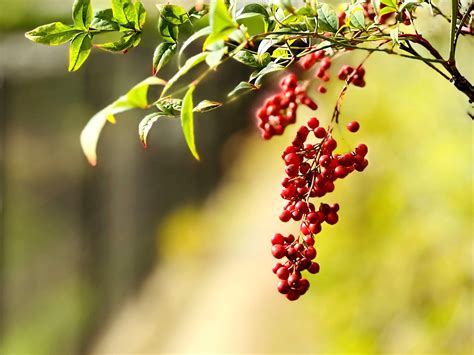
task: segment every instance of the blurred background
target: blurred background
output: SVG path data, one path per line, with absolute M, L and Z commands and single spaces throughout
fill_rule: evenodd
M 348 135 L 343 128 L 336 132 L 344 150 L 364 141 L 369 147 L 369 169 L 337 184 L 337 190 L 323 200 L 341 204 L 340 223 L 324 230 L 316 242 L 321 273 L 311 278 L 310 292 L 293 304 L 277 293 L 269 240 L 275 232 L 290 233 L 298 227 L 281 223 L 277 218 L 284 203 L 279 197 L 284 166 L 279 156 L 297 127 L 267 143 L 260 139 L 253 121 L 253 111 L 275 88 L 270 80 L 266 90 L 241 99 L 196 119 L 196 139 L 202 162 L 194 161 L 184 142 L 178 120 L 158 121 L 149 137 L 150 148 L 144 151 L 137 137 L 137 125 L 144 112 L 133 112 L 118 116 L 118 124 L 106 126 L 99 144 L 99 164 L 95 169 L 88 165 L 79 147 L 79 134 L 89 117 L 150 74 L 152 53 L 157 42 L 155 1 L 143 1 L 150 15 L 142 46 L 123 56 L 94 51 L 85 66 L 77 73 L 67 74 L 67 46 L 48 47 L 28 42 L 22 34 L 38 25 L 58 20 L 68 22 L 72 0 L 1 0 L 0 27 L 0 354 L 229 353 L 473 353 L 473 131 L 467 99 L 442 78 L 421 63 L 381 54 L 374 55 L 367 63 L 367 88 L 350 88 L 342 112 L 342 123 L 357 119 L 363 126 L 357 135 Z M 245 67 L 233 64 L 222 67 L 197 93 L 203 98 L 223 100 L 223 91 L 249 75 Z M 418 26 L 439 48 L 447 49 L 448 25 L 440 18 L 424 20 L 422 15 Z M 341 82 L 332 81 L 326 96 L 317 95 L 319 120 L 328 122 Z M 460 37 L 458 62 L 469 79 L 474 81 L 473 42 Z M 353 52 L 335 63 L 356 64 L 361 55 Z M 95 9 L 108 7 L 108 1 L 94 0 Z M 161 75 L 169 78 L 173 63 Z M 301 110 L 300 121 L 311 114 Z

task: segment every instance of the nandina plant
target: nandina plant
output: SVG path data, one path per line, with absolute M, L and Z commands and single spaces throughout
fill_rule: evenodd
M 133 109 L 151 110 L 139 124 L 139 138 L 146 148 L 148 133 L 158 119 L 180 117 L 185 140 L 193 156 L 199 160 L 194 137 L 194 113 L 214 110 L 224 103 L 207 100 L 195 104 L 193 97 L 205 78 L 231 59 L 253 69 L 249 79 L 238 83 L 228 95 L 229 101 L 239 96 L 262 88 L 264 77 L 277 72 L 289 71 L 280 82 L 281 91 L 266 100 L 256 112 L 256 120 L 263 139 L 269 140 L 276 135 L 284 135 L 286 126 L 296 123 L 300 105 L 317 111 L 317 96 L 327 93 L 326 83 L 335 75 L 342 84 L 328 126 L 322 126 L 315 115 L 305 118 L 294 137 L 282 154 L 286 170 L 281 197 L 287 201 L 279 217 L 282 222 L 299 221 L 299 232 L 287 236 L 277 233 L 271 239 L 271 252 L 276 259 L 287 259 L 274 265 L 273 271 L 279 279 L 277 289 L 290 300 L 296 300 L 308 290 L 310 282 L 301 275 L 305 271 L 314 274 L 319 272 L 320 266 L 316 261 L 315 238 L 325 224 L 332 225 L 338 222 L 339 204 L 322 202 L 317 207 L 314 202 L 335 190 L 335 182 L 357 172 L 362 172 L 368 165 L 368 147 L 361 143 L 349 152 L 336 152 L 338 142 L 332 132 L 338 123 L 344 98 L 349 88 L 366 86 L 364 64 L 374 52 L 381 52 L 423 62 L 436 73 L 452 83 L 454 88 L 466 95 L 471 104 L 474 99 L 474 88 L 457 67 L 456 52 L 459 36 L 472 37 L 474 24 L 474 5 L 452 0 L 448 15 L 431 0 L 352 0 L 339 6 L 336 10 L 328 4 L 314 0 L 294 2 L 287 0 L 269 1 L 264 4 L 248 3 L 244 6 L 237 1 L 211 0 L 209 5 L 199 1 L 189 10 L 173 4 L 159 5 L 157 46 L 151 61 L 152 74 L 91 118 L 81 134 L 80 141 L 88 161 L 93 165 L 97 164 L 96 147 L 101 131 L 107 122 L 114 123 L 116 114 Z M 69 71 L 76 71 L 85 63 L 93 48 L 110 52 L 125 53 L 140 44 L 147 13 L 139 0 L 111 0 L 111 8 L 93 11 L 91 0 L 76 0 L 72 7 L 72 24 L 57 22 L 40 26 L 25 34 L 32 41 L 48 45 L 70 44 Z M 449 53 L 443 54 L 415 25 L 421 9 L 428 9 L 432 17 L 440 17 L 449 23 Z M 356 66 L 343 65 L 335 68 L 334 59 L 355 52 L 367 52 L 362 61 Z M 169 79 L 159 78 L 160 71 L 176 55 L 179 68 Z M 121 36 L 117 41 L 100 43 L 98 34 L 117 33 Z M 160 94 L 151 101 L 147 100 L 149 86 L 161 86 Z M 351 121 L 345 127 L 354 134 L 361 127 L 357 121 Z M 190 44 L 201 41 L 199 53 L 188 55 Z M 185 38 L 179 34 L 184 32 L 191 34 Z M 310 90 L 315 83 L 318 90 Z

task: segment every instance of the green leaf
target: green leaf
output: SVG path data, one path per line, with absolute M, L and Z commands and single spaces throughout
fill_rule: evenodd
M 141 31 L 145 25 L 147 14 L 145 9 L 141 2 L 138 1 L 134 3 L 134 4 L 136 15 L 135 24 L 135 28 L 137 31 Z
M 161 117 L 163 116 L 155 112 L 144 117 L 139 124 L 139 128 L 138 128 L 140 140 L 144 147 L 144 148 L 148 148 L 147 139 L 148 134 L 151 129 L 152 128 L 154 123 Z
M 164 42 L 159 44 L 156 49 L 154 53 L 153 60 L 153 69 L 152 71 L 154 75 L 163 67 L 168 63 L 176 52 L 177 45 L 173 43 Z
M 119 31 L 120 25 L 114 20 L 112 9 L 106 9 L 96 12 L 90 26 L 90 27 L 101 31 Z
M 213 33 L 219 33 L 229 28 L 236 28 L 236 25 L 229 14 L 227 7 L 224 0 L 210 0 L 210 24 Z
M 147 107 L 147 93 L 150 85 L 164 85 L 167 83 L 163 80 L 155 77 L 149 77 L 135 86 L 126 94 L 120 97 L 115 101 L 93 116 L 86 125 L 81 133 L 80 140 L 83 151 L 90 164 L 94 166 L 97 164 L 97 156 L 96 152 L 97 144 L 101 132 L 106 123 L 113 115 L 136 108 L 143 108 Z
M 239 13 L 240 14 L 259 14 L 263 16 L 268 20 L 269 19 L 269 15 L 267 9 L 263 6 L 259 4 L 255 3 L 253 4 L 249 4 L 245 5 Z M 239 18 L 240 15 L 236 17 Z
M 176 25 L 171 24 L 166 21 L 161 17 L 160 18 L 158 22 L 158 28 L 160 35 L 164 41 L 171 43 L 176 43 L 178 39 L 179 33 L 179 27 Z
M 112 0 L 112 9 L 114 18 L 121 24 L 123 25 L 127 25 L 132 19 L 127 18 L 127 15 L 125 9 L 132 7 L 133 7 L 131 0 Z
M 90 0 L 75 0 L 73 4 L 72 13 L 74 23 L 76 27 L 81 28 L 87 30 L 92 22 L 93 16 L 92 6 Z
M 91 51 L 92 45 L 92 39 L 90 33 L 81 33 L 76 36 L 72 41 L 70 45 L 69 60 L 69 66 L 68 70 L 71 72 L 73 71 L 77 71 L 87 59 Z
M 323 3 L 317 8 L 318 22 L 318 27 L 324 31 L 337 32 L 339 23 L 337 14 L 336 14 L 335 10 L 325 3 Z
M 187 91 L 183 99 L 183 105 L 181 113 L 181 122 L 184 136 L 187 144 L 191 152 L 196 160 L 200 160 L 199 156 L 197 152 L 195 144 L 194 131 L 194 125 L 193 102 L 193 93 L 195 89 L 195 85 L 191 85 Z
M 356 8 L 352 13 L 350 17 L 350 24 L 354 27 L 360 29 L 365 29 L 365 18 L 363 10 L 360 8 Z
M 64 44 L 71 40 L 80 33 L 83 32 L 82 31 L 72 26 L 66 25 L 60 22 L 52 23 L 40 26 L 30 31 L 25 34 L 26 38 L 34 42 L 49 45 L 51 46 Z
M 222 59 L 227 52 L 228 48 L 227 47 L 224 47 L 208 52 L 208 55 L 206 57 L 206 62 L 210 68 L 214 68 L 220 64 Z
M 381 3 L 386 5 L 387 6 L 392 7 L 396 9 L 398 8 L 397 1 L 398 0 L 380 0 Z
M 387 7 L 382 8 L 379 13 L 379 17 L 380 16 L 387 14 L 393 13 L 397 11 L 396 8 L 389 6 L 385 6 Z
M 201 52 L 188 59 L 185 63 L 174 76 L 170 79 L 166 85 L 163 90 L 162 96 L 183 76 L 191 70 L 192 68 L 201 63 L 205 60 L 208 54 L 207 52 Z
M 227 7 L 224 0 L 211 0 L 210 5 L 210 11 L 209 15 L 210 21 L 211 33 L 204 43 L 204 50 L 210 45 L 220 40 L 224 40 L 237 28 L 237 24 L 234 22 L 229 14 Z
M 235 60 L 246 65 L 250 67 L 259 68 L 261 68 L 262 64 L 258 61 L 257 55 L 253 54 L 246 50 L 242 50 L 238 52 L 233 57 Z
M 174 116 L 179 112 L 181 111 L 182 107 L 182 101 L 181 99 L 169 98 L 162 98 L 164 99 L 160 99 L 156 106 L 162 113 L 164 115 L 170 116 Z
M 112 52 L 125 52 L 129 49 L 137 46 L 141 40 L 141 33 L 137 32 L 132 33 L 124 34 L 120 40 L 113 42 L 109 42 L 101 44 L 97 44 L 96 47 L 100 48 L 100 49 Z
M 195 107 L 194 107 L 193 111 L 196 112 L 200 113 L 203 112 L 208 112 L 218 108 L 222 106 L 223 104 L 219 102 L 207 100 L 203 100 Z
M 281 65 L 274 62 L 270 62 L 269 64 L 257 73 L 256 74 L 251 76 L 255 79 L 255 85 L 259 86 L 264 77 L 274 72 L 280 71 L 285 69 L 285 67 Z
M 237 94 L 242 95 L 251 91 L 257 90 L 259 87 L 252 84 L 248 82 L 242 81 L 226 96 L 231 97 L 237 95 Z
M 180 59 L 186 48 L 192 43 L 199 38 L 210 34 L 212 30 L 210 26 L 208 26 L 203 28 L 196 32 L 187 39 L 183 44 L 179 52 L 179 59 Z
M 157 5 L 161 17 L 169 23 L 175 25 L 181 25 L 187 22 L 189 19 L 188 13 L 181 7 L 176 5 Z

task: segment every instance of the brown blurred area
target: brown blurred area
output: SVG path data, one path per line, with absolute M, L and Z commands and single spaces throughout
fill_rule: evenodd
M 80 72 L 67 74 L 67 47 L 45 47 L 27 41 L 22 33 L 39 24 L 69 17 L 70 1 L 6 1 L 1 20 L 0 47 L 0 354 L 22 354 L 301 353 L 412 353 L 469 354 L 473 352 L 473 183 L 473 130 L 466 101 L 449 83 L 419 63 L 383 55 L 374 55 L 367 64 L 367 89 L 351 88 L 343 107 L 342 122 L 358 119 L 363 127 L 356 136 L 338 130 L 344 149 L 364 141 L 369 147 L 369 169 L 340 183 L 327 201 L 341 203 L 340 223 L 324 230 L 317 242 L 321 273 L 311 278 L 311 290 L 299 301 L 291 304 L 276 292 L 269 241 L 274 232 L 295 232 L 297 225 L 283 225 L 277 218 L 283 202 L 279 197 L 283 169 L 280 154 L 297 128 L 292 126 L 285 135 L 264 143 L 253 124 L 252 111 L 273 89 L 245 97 L 208 114 L 196 117 L 196 139 L 202 162 L 195 162 L 187 149 L 178 120 L 159 121 L 149 135 L 150 148 L 144 151 L 138 139 L 137 126 L 144 112 L 132 112 L 118 116 L 117 124 L 107 126 L 99 143 L 99 165 L 90 168 L 80 150 L 79 134 L 87 119 L 149 74 L 156 37 L 152 15 L 142 46 L 123 56 L 94 51 Z M 249 73 L 237 64 L 223 67 L 196 93 L 201 98 L 222 100 L 226 91 Z M 331 82 L 327 96 L 318 98 L 318 119 L 327 123 L 340 83 Z M 447 28 L 439 18 L 434 23 L 421 20 L 420 28 L 445 49 Z M 471 59 L 473 43 L 461 38 L 458 61 L 472 81 L 474 74 Z M 154 1 L 144 1 L 149 13 L 154 13 Z M 350 55 L 346 60 L 356 64 L 359 55 Z M 169 77 L 173 68 L 172 64 L 162 74 Z M 106 7 L 107 1 L 95 1 L 98 7 Z M 312 113 L 299 112 L 302 120 Z

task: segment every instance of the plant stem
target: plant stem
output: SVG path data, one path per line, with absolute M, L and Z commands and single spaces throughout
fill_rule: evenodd
M 451 0 L 452 7 L 451 26 L 451 31 L 450 48 L 449 61 L 453 63 L 455 62 L 455 38 L 458 12 L 459 10 L 458 4 L 458 0 Z

